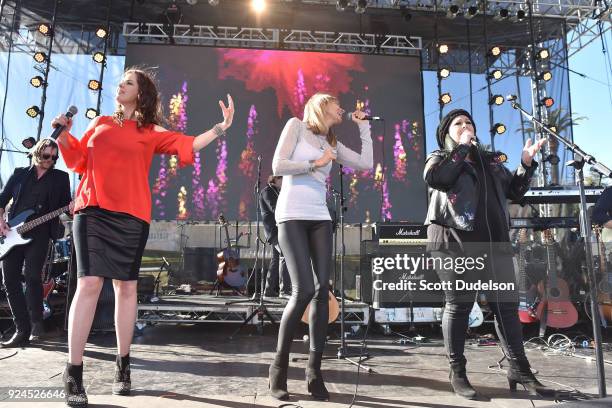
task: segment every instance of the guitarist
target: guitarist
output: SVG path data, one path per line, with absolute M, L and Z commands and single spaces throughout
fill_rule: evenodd
M 593 209 L 592 218 L 593 223 L 601 226 L 605 228 L 612 229 L 612 187 L 607 187 L 602 193 L 595 205 Z
M 58 239 L 60 222 L 57 218 L 37 226 L 23 236 L 32 240 L 29 244 L 14 247 L 2 261 L 3 282 L 16 329 L 14 335 L 7 341 L 0 343 L 1 348 L 22 347 L 30 341 L 38 339 L 44 333 L 43 324 L 43 293 L 41 272 L 46 256 L 50 239 Z M 10 227 L 5 219 L 5 210 L 11 200 L 13 200 L 7 215 L 9 220 L 23 211 L 33 209 L 40 216 L 67 205 L 71 199 L 69 177 L 68 173 L 54 168 L 58 155 L 58 145 L 51 139 L 42 139 L 34 147 L 32 157 L 32 167 L 17 168 L 9 179 L 0 195 L 0 232 L 5 235 Z M 25 277 L 26 289 L 25 296 L 22 288 L 22 270 Z
M 269 297 L 273 297 L 276 289 L 276 282 L 278 282 L 279 289 L 277 294 L 281 297 L 288 298 L 291 296 L 291 282 L 284 258 L 281 253 L 278 241 L 278 229 L 276 224 L 275 215 L 276 204 L 282 184 L 282 176 L 277 176 L 271 175 L 268 179 L 268 185 L 260 192 L 260 210 L 263 220 L 263 224 L 267 241 L 272 247 L 273 252 L 269 266 L 267 276 L 264 296 Z

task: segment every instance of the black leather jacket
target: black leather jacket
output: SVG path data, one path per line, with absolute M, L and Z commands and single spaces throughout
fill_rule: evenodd
M 445 150 L 438 150 L 431 153 L 426 160 L 424 172 L 424 179 L 429 187 L 430 198 L 427 216 L 425 222 L 426 226 L 433 223 L 465 231 L 473 231 L 475 215 L 480 193 L 477 181 L 477 175 L 473 168 L 465 160 L 470 150 L 469 146 L 461 144 L 456 147 L 451 151 Z M 489 165 L 487 174 L 493 175 L 495 187 L 495 193 L 509 222 L 508 200 L 515 200 L 521 198 L 528 190 L 532 176 L 537 168 L 537 162 L 533 161 L 531 166 L 527 167 L 522 163 L 514 173 L 510 172 L 503 164 L 499 153 L 487 152 L 481 152 L 484 158 L 484 163 Z

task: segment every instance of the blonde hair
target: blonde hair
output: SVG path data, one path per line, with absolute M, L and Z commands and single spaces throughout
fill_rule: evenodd
M 325 135 L 330 146 L 336 147 L 337 141 L 333 131 L 326 126 L 324 121 L 325 115 L 325 108 L 331 103 L 338 103 L 338 99 L 331 95 L 323 93 L 316 93 L 308 100 L 304 108 L 304 117 L 303 119 L 307 126 L 314 134 Z
M 51 147 L 52 151 L 54 149 L 58 152 L 55 154 L 59 154 L 59 149 L 57 144 L 54 140 L 49 138 L 45 138 L 38 141 L 32 150 L 32 165 L 36 165 L 40 164 L 42 155 L 44 151 L 47 147 Z

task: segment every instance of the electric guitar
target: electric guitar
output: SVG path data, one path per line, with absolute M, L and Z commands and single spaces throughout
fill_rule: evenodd
M 11 229 L 4 235 L 0 235 L 0 260 L 4 258 L 14 247 L 27 244 L 32 240 L 21 236 L 34 228 L 47 222 L 57 217 L 70 209 L 70 205 L 68 205 L 46 214 L 42 216 L 26 222 L 29 217 L 36 212 L 33 210 L 27 210 L 20 213 L 7 222 Z
M 536 314 L 539 319 L 549 327 L 558 328 L 567 328 L 573 326 L 578 320 L 578 315 L 577 311 L 572 303 L 569 299 L 569 287 L 566 281 L 557 277 L 557 271 L 556 254 L 553 246 L 554 242 L 551 230 L 547 230 L 543 231 L 543 242 L 546 246 L 548 264 L 547 277 L 546 283 L 543 281 L 538 284 L 538 288 L 542 301 L 538 304 Z
M 537 292 L 537 288 L 535 284 L 531 284 L 527 289 L 526 256 L 527 234 L 527 230 L 524 228 L 519 231 L 518 243 L 519 245 L 519 256 L 518 260 L 519 278 L 519 310 L 518 308 L 519 320 L 523 323 L 533 323 L 537 321 L 536 308 L 538 301 Z

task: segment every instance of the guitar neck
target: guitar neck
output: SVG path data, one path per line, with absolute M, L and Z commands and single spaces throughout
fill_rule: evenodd
M 69 211 L 69 206 L 65 206 L 54 211 L 37 218 L 24 224 L 17 229 L 18 234 L 23 234 L 42 224 L 43 224 L 57 217 L 64 212 Z

